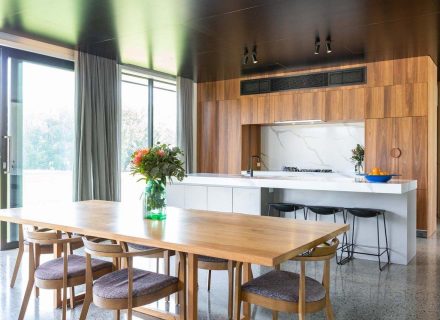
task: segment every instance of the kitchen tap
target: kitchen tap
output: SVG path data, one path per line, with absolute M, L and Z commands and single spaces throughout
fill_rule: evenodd
M 249 160 L 249 169 L 248 171 L 250 175 L 250 177 L 253 177 L 253 160 L 254 158 L 257 159 L 257 167 L 260 167 L 261 165 L 261 158 L 257 155 L 252 155 Z

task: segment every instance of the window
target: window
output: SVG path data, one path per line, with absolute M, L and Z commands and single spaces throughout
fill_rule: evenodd
M 177 145 L 177 107 L 176 82 L 168 78 L 163 78 L 155 76 L 151 76 L 130 70 L 122 69 L 121 74 L 121 92 L 122 114 L 121 141 L 121 168 L 122 172 L 121 181 L 121 195 L 122 201 L 138 201 L 143 191 L 145 184 L 137 181 L 140 177 L 134 177 L 130 175 L 130 162 L 132 153 L 137 149 L 143 147 L 148 147 L 158 142 L 173 145 Z

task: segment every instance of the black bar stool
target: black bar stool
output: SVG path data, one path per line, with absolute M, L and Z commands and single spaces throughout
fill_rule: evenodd
M 338 213 L 342 213 L 343 221 L 345 225 L 346 221 L 346 216 L 344 208 L 339 207 L 325 206 L 307 206 L 306 209 L 306 219 L 310 218 L 309 217 L 309 211 L 315 213 L 315 221 L 317 221 L 319 215 L 327 216 L 332 215 L 334 219 L 334 223 L 336 223 L 336 214 Z M 343 248 L 343 244 L 348 242 L 347 234 L 348 233 L 344 232 L 342 240 L 342 245 L 337 249 L 340 250 Z M 336 261 L 338 264 L 342 264 L 340 258 L 338 261 L 338 257 L 339 256 L 335 255 Z M 341 251 L 341 255 L 342 257 L 342 253 Z
M 294 212 L 294 216 L 296 220 L 296 211 L 303 209 L 304 219 L 306 219 L 306 214 L 305 205 L 292 203 L 270 203 L 269 202 L 268 207 L 267 215 L 271 217 L 273 209 L 274 209 L 278 211 L 278 217 L 285 217 L 285 213 L 288 212 Z
M 351 243 L 348 245 L 348 241 L 342 246 L 341 259 L 340 258 L 341 263 L 339 264 L 344 264 L 349 261 L 353 259 L 353 253 L 374 256 L 378 257 L 379 270 L 381 271 L 390 264 L 390 250 L 388 244 L 387 234 L 385 213 L 386 211 L 381 209 L 359 208 L 348 208 L 346 209 L 352 216 L 352 226 Z M 373 218 L 376 217 L 377 235 L 377 254 L 355 251 L 354 248 L 357 247 L 362 247 L 362 245 L 354 244 L 355 232 L 355 224 L 356 218 Z M 379 220 L 379 216 L 383 217 L 384 232 L 386 248 L 380 248 L 380 239 Z M 383 266 L 381 263 L 381 257 L 385 252 L 387 255 L 387 261 Z M 348 256 L 343 259 L 344 252 L 347 252 Z
M 318 215 L 333 215 L 334 219 L 335 224 L 336 222 L 336 214 L 342 211 L 344 224 L 346 222 L 346 218 L 345 216 L 344 209 L 339 207 L 323 206 L 307 206 L 306 209 L 306 218 L 308 218 L 308 214 L 309 210 L 314 213 L 315 213 L 315 221 L 319 220 L 318 219 Z

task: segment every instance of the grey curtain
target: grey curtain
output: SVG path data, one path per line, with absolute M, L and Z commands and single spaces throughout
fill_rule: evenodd
M 187 173 L 191 173 L 193 166 L 193 81 L 189 79 L 181 77 L 177 77 L 177 106 L 178 110 L 177 115 L 178 122 L 177 129 L 178 146 L 182 149 L 185 155 L 184 161 L 185 163 L 185 169 Z
M 76 82 L 75 138 L 74 189 L 74 200 L 77 201 L 94 199 L 120 201 L 120 123 L 121 119 L 119 70 L 116 61 L 81 52 L 79 52 L 76 73 Z

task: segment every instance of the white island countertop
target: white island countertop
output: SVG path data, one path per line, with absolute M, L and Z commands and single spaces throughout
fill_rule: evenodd
M 417 189 L 417 180 L 403 180 L 394 178 L 387 183 L 371 183 L 363 181 L 355 181 L 355 177 L 349 177 L 335 173 L 303 173 L 255 171 L 252 178 L 244 175 L 218 174 L 208 174 L 204 173 L 190 174 L 181 182 L 172 182 L 175 184 L 217 186 L 252 188 L 270 188 L 323 191 L 350 192 L 374 193 L 387 194 L 403 194 Z

